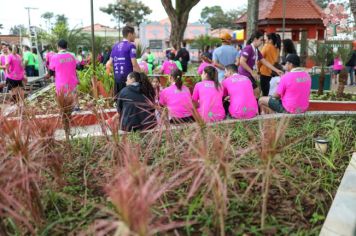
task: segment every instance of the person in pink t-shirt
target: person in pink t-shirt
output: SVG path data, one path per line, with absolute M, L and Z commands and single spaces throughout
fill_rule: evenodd
M 218 73 L 215 67 L 211 66 L 206 66 L 203 71 L 202 76 L 203 81 L 196 84 L 193 91 L 192 100 L 198 104 L 198 112 L 205 122 L 214 122 L 223 120 L 225 117 L 225 111 L 223 105 L 223 97 L 224 93 L 223 89 L 220 84 L 218 78 Z
M 166 106 L 168 109 L 171 124 L 172 123 L 192 122 L 194 120 L 192 116 L 193 106 L 190 91 L 187 87 L 183 85 L 182 77 L 182 73 L 179 69 L 175 69 L 171 72 L 170 79 L 172 85 L 162 90 L 159 98 L 159 102 L 162 106 Z
M 138 64 L 142 72 L 143 72 L 147 75 L 149 71 L 148 68 L 148 63 L 144 60 L 147 58 L 142 58 L 140 62 Z
M 205 67 L 209 66 L 213 66 L 212 63 L 212 62 L 207 56 L 202 54 L 201 56 L 202 62 L 199 66 L 197 70 L 198 74 L 201 75 L 202 75 L 203 72 Z
M 306 112 L 309 106 L 309 99 L 311 87 L 311 78 L 309 74 L 302 68 L 297 68 L 300 64 L 300 58 L 295 54 L 289 54 L 286 59 L 286 65 L 285 65 L 287 73 L 282 76 L 276 92 L 272 97 L 261 97 L 259 101 L 262 113 L 271 113 L 275 112 L 280 113 L 291 113 L 295 114 L 302 113 Z
M 5 68 L 7 76 L 6 83 L 8 87 L 8 90 L 11 90 L 11 95 L 15 102 L 18 102 L 23 100 L 24 96 L 23 86 L 23 81 L 26 80 L 24 67 L 22 63 L 22 58 L 18 53 L 19 50 L 17 46 L 13 45 L 12 48 L 12 52 L 8 57 L 7 56 Z
M 175 56 L 175 54 L 174 53 L 170 53 L 169 56 L 169 60 L 165 61 L 162 66 L 161 69 L 161 73 L 166 75 L 170 75 L 173 70 L 178 69 L 178 68 L 174 60 Z
M 239 119 L 249 119 L 255 117 L 258 113 L 258 107 L 256 99 L 254 95 L 254 91 L 252 82 L 248 77 L 243 75 L 237 74 L 238 68 L 235 64 L 230 64 L 225 67 L 225 78 L 222 83 L 224 90 L 224 95 L 229 97 L 224 99 L 229 101 L 228 110 L 232 118 Z
M 7 43 L 4 42 L 1 44 L 2 48 L 0 56 L 0 83 L 4 83 L 7 77 L 6 70 L 6 60 L 9 55 L 10 55 L 9 48 Z
M 75 110 L 79 110 L 78 105 L 78 99 L 76 95 L 76 89 L 78 82 L 76 71 L 76 59 L 70 52 L 66 51 L 67 47 L 67 41 L 63 39 L 59 40 L 57 45 L 58 49 L 58 53 L 52 56 L 51 60 L 50 58 L 49 73 L 47 74 L 47 78 L 50 78 L 50 76 L 55 76 L 55 84 L 57 96 L 61 93 L 68 94 L 72 94 L 76 101 L 76 105 Z
M 340 56 L 339 52 L 334 59 L 333 64 L 333 78 L 335 81 L 335 85 L 337 82 L 337 74 L 338 76 L 343 68 L 343 64 L 342 61 L 340 57 Z

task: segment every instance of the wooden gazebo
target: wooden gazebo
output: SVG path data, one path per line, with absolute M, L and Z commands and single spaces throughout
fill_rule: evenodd
M 313 40 L 323 40 L 326 27 L 324 26 L 321 18 L 323 13 L 321 8 L 316 4 L 314 0 L 285 0 L 285 32 L 291 35 L 292 41 L 299 41 L 301 37 L 301 31 L 307 31 L 307 38 Z M 259 17 L 258 26 L 259 30 L 269 33 L 272 32 L 282 32 L 283 16 L 283 0 L 259 0 Z M 240 28 L 246 29 L 247 14 L 243 14 L 236 22 Z

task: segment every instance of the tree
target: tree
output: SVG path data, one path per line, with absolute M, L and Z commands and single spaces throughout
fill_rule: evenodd
M 248 1 L 247 18 L 247 38 L 249 38 L 253 32 L 255 32 L 258 28 L 258 24 L 259 6 L 259 0 L 250 0 Z
M 354 20 L 354 24 L 356 27 L 356 1 L 354 0 L 349 0 L 349 4 L 352 15 L 353 13 Z
M 145 16 L 150 14 L 153 12 L 150 8 L 140 1 L 134 0 L 122 0 L 120 1 L 118 0 L 116 4 L 109 4 L 108 7 L 100 8 L 100 10 L 108 14 L 113 16 L 119 25 L 121 21 L 125 24 L 129 24 L 127 23 L 133 24 L 138 27 L 144 20 L 145 22 Z
M 329 2 L 329 0 L 316 0 L 315 2 L 322 8 L 324 8 L 322 9 L 326 8 Z
M 201 35 L 197 37 L 196 37 L 193 42 L 192 47 L 193 45 L 196 49 L 197 48 L 202 51 L 207 47 L 205 46 L 210 46 L 210 47 L 218 45 L 216 44 L 221 44 L 221 39 L 217 38 L 214 38 L 208 35 Z
M 44 33 L 43 37 L 41 34 L 41 37 L 46 41 L 54 48 L 56 48 L 58 40 L 61 39 L 65 39 L 68 43 L 68 50 L 74 52 L 76 52 L 78 46 L 81 45 L 83 46 L 88 44 L 90 41 L 87 34 L 83 33 L 81 29 L 77 29 L 75 28 L 70 30 L 67 25 L 62 22 L 59 22 L 59 23 L 55 25 L 51 33 L 50 34 L 46 33 Z
M 173 7 L 172 2 L 171 0 L 161 0 L 162 4 L 166 11 L 169 17 L 171 24 L 170 42 L 175 48 L 179 49 L 183 40 L 185 30 L 187 26 L 190 10 L 201 0 L 183 0 L 175 1 L 175 8 Z
M 210 24 L 212 29 L 223 28 L 235 28 L 236 26 L 235 22 L 237 18 L 243 14 L 246 10 L 247 9 L 243 8 L 231 10 L 227 12 L 223 12 L 222 8 L 219 6 L 214 6 L 210 7 L 206 7 L 202 9 L 200 22 L 203 23 L 208 23 Z
M 20 35 L 20 31 L 22 35 L 28 34 L 27 33 L 27 28 L 23 25 L 16 25 L 10 28 L 10 34 L 15 35 Z
M 61 15 L 56 15 L 56 20 L 55 25 L 62 23 L 65 25 L 68 25 L 68 18 L 63 14 Z
M 46 12 L 42 14 L 41 17 L 42 18 L 46 21 L 46 24 L 47 30 L 50 30 L 51 26 L 51 20 L 53 19 L 54 15 L 54 13 L 52 12 Z
M 3 24 L 0 24 L 0 30 L 3 29 Z M 0 31 L 0 33 L 1 33 L 1 32 Z

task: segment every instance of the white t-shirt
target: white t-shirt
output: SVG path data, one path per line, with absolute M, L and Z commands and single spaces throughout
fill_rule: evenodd
M 270 87 L 268 96 L 272 96 L 274 95 L 276 91 L 281 78 L 279 77 L 281 76 L 275 76 L 277 77 L 272 77 L 270 81 Z

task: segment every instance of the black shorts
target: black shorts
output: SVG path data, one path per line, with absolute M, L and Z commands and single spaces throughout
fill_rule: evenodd
M 171 124 L 178 124 L 187 123 L 191 123 L 195 121 L 193 117 L 191 116 L 187 117 L 181 118 L 174 118 L 172 117 L 170 121 Z
M 13 80 L 9 78 L 7 78 L 6 81 L 7 87 L 8 85 L 8 90 L 10 90 L 17 87 L 24 87 L 22 80 Z
M 287 112 L 284 108 L 282 104 L 282 101 L 279 99 L 275 99 L 277 98 L 270 97 L 269 101 L 268 102 L 268 107 L 274 111 L 278 113 L 287 113 Z
M 254 90 L 255 89 L 258 87 L 257 81 L 251 76 L 247 77 L 249 78 L 252 84 Z

